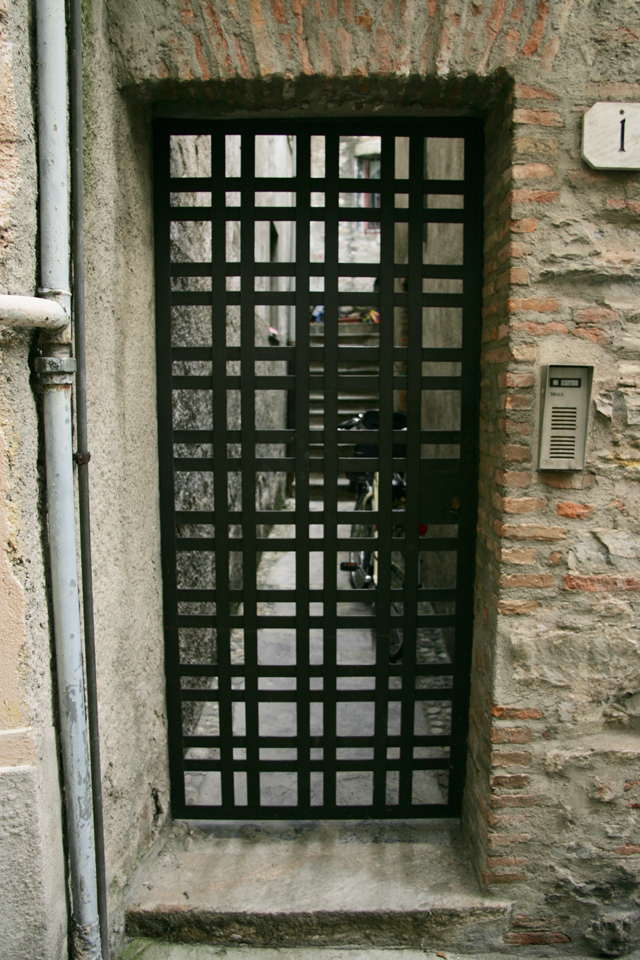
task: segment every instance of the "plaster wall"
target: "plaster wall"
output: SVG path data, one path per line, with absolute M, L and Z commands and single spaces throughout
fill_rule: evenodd
M 629 0 L 493 0 L 489 2 L 368 3 L 181 0 L 177 7 L 155 0 L 85 5 L 85 71 L 88 351 L 99 676 L 109 879 L 116 938 L 123 892 L 140 856 L 150 848 L 168 811 L 157 480 L 150 129 L 153 112 L 195 115 L 405 113 L 414 115 L 436 110 L 474 112 L 487 118 L 486 236 L 480 460 L 480 521 L 470 757 L 464 822 L 481 881 L 511 899 L 520 918 L 503 946 L 529 942 L 585 952 L 598 949 L 612 928 L 622 944 L 633 932 L 639 897 L 636 794 L 640 780 L 638 593 L 638 452 L 637 399 L 640 382 L 637 299 L 640 187 L 637 174 L 593 173 L 579 158 L 581 116 L 596 99 L 638 100 L 638 7 Z M 586 357 L 596 368 L 587 468 L 579 475 L 540 475 L 536 469 L 539 366 L 562 355 L 570 363 Z
M 0 845 L 2 865 L 0 872 L 0 957 L 30 957 L 56 960 L 66 955 L 67 925 L 65 866 L 62 844 L 61 807 L 53 701 L 54 694 L 46 582 L 46 537 L 42 522 L 43 496 L 38 410 L 28 362 L 34 334 L 0 328 Z M 3 293 L 34 295 L 36 286 L 36 208 L 37 188 L 32 99 L 31 12 L 24 4 L 10 2 L 0 7 L 0 288 Z

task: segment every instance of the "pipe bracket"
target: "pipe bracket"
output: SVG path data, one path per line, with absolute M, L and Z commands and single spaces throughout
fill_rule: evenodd
M 69 384 L 73 384 L 73 378 L 77 368 L 77 364 L 75 358 L 69 357 L 57 357 L 38 357 L 35 361 L 35 368 L 41 382 L 46 386 L 55 386 Z

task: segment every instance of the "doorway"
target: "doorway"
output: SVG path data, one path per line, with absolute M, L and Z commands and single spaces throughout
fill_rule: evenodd
M 472 119 L 162 121 L 154 129 L 158 405 L 165 641 L 173 817 L 205 819 L 393 819 L 456 816 L 460 813 L 466 754 L 475 553 L 482 229 L 482 126 Z

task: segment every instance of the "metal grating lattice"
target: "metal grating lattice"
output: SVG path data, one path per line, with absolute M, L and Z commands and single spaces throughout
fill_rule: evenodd
M 456 816 L 460 809 L 466 755 L 476 508 L 482 217 L 482 126 L 475 120 L 189 121 L 162 119 L 154 129 L 158 414 L 167 689 L 173 814 L 177 817 L 241 819 L 403 818 Z M 358 556 L 375 554 L 375 585 L 354 588 L 340 565 L 355 550 Z M 378 428 L 352 433 L 338 429 L 346 403 L 379 409 Z M 355 510 L 355 493 L 346 476 L 375 477 L 377 494 Z M 390 662 L 391 637 L 402 630 L 402 654 Z M 398 502 L 392 484 L 394 472 L 404 477 L 406 495 Z M 406 429 L 393 429 L 396 414 L 406 414 Z

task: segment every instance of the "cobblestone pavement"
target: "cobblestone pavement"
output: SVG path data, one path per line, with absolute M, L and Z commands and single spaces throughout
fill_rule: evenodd
M 375 645 L 370 627 L 340 630 L 338 638 L 338 664 L 375 664 Z M 295 629 L 260 630 L 258 641 L 258 655 L 260 664 L 295 664 Z M 295 585 L 295 553 L 264 553 L 258 571 L 258 588 L 289 589 Z M 449 734 L 451 721 L 450 700 L 418 701 L 415 716 L 415 734 L 420 735 Z M 367 735 L 373 731 L 374 702 L 354 701 L 337 704 L 338 733 L 342 735 Z M 267 736 L 290 736 L 296 725 L 295 703 L 260 703 L 260 733 Z M 337 803 L 350 805 L 371 803 L 372 777 L 371 772 L 337 772 Z M 296 774 L 287 772 L 261 775 L 261 803 L 271 805 L 294 805 L 296 801 Z M 186 776 L 187 803 L 219 805 L 221 801 L 219 774 L 193 773 Z M 417 771 L 414 775 L 414 803 L 442 803 L 446 798 L 446 774 L 435 771 Z M 418 662 L 450 662 L 441 632 L 437 629 L 420 629 L 418 639 Z M 219 731 L 218 707 L 216 703 L 206 703 L 194 732 L 198 735 L 217 735 Z M 295 604 L 282 602 L 260 602 L 257 609 L 260 615 L 290 615 L 295 613 Z M 310 579 L 312 588 L 322 587 L 323 555 L 313 551 L 310 555 Z M 356 601 L 338 603 L 338 614 L 353 616 L 371 614 L 371 605 Z M 322 630 L 311 630 L 310 659 L 312 664 L 322 662 Z M 389 703 L 389 734 L 400 734 L 400 701 Z M 311 703 L 311 736 L 322 734 L 322 703 Z M 245 729 L 244 703 L 235 703 L 233 718 L 234 735 L 244 735 Z M 312 805 L 322 803 L 322 774 L 314 771 L 311 775 Z M 243 662 L 243 644 L 241 630 L 232 636 L 232 662 Z M 262 678 L 261 686 L 284 690 L 286 684 L 295 687 L 294 678 Z M 387 803 L 397 802 L 398 772 L 388 774 Z M 192 748 L 189 758 L 218 759 L 219 751 L 209 748 Z M 447 687 L 451 681 L 449 677 L 422 678 L 420 687 Z M 268 758 L 275 760 L 295 759 L 295 749 L 272 749 Z M 349 688 L 373 688 L 375 678 L 348 678 Z M 243 775 L 236 782 L 237 803 L 246 802 L 246 784 Z M 446 747 L 424 747 L 421 755 L 435 757 L 446 755 Z M 350 759 L 370 759 L 372 748 L 350 751 Z M 295 537 L 295 528 L 277 527 L 277 537 Z M 338 588 L 348 588 L 349 573 L 338 571 Z M 310 527 L 310 538 L 322 538 L 323 526 L 316 524 Z M 322 614 L 322 604 L 311 604 L 310 614 Z M 349 526 L 340 525 L 339 536 L 349 537 Z M 401 677 L 391 678 L 391 688 L 400 689 Z M 420 613 L 434 612 L 428 604 L 421 604 Z M 245 681 L 237 677 L 232 683 L 238 690 Z M 312 678 L 311 684 L 321 684 L 321 678 Z M 312 508 L 321 509 L 321 503 L 313 503 Z

